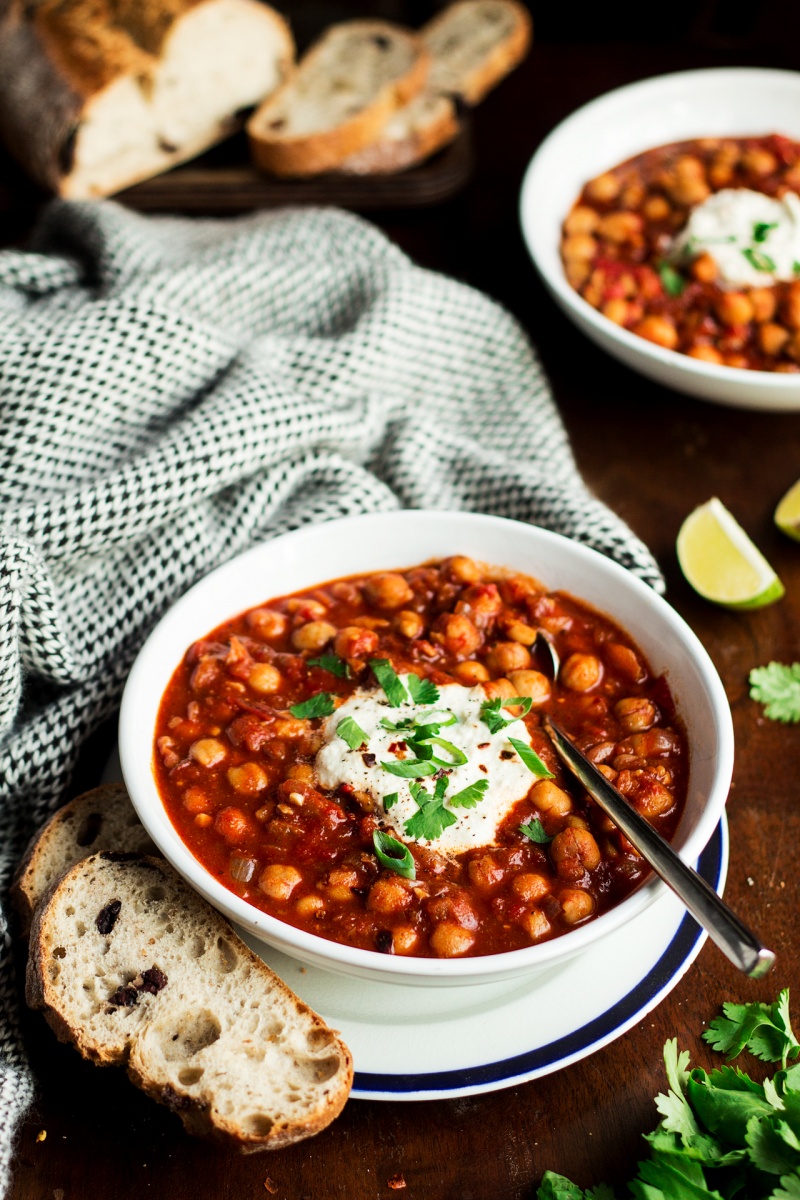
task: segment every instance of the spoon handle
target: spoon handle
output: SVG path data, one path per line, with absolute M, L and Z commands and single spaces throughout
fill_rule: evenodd
M 544 717 L 544 726 L 560 758 L 601 808 L 610 818 L 664 882 L 676 893 L 689 911 L 734 965 L 751 978 L 760 978 L 771 970 L 776 957 L 737 916 L 698 873 L 684 862 L 673 849 L 637 811 L 632 808 L 596 767 L 549 718 Z

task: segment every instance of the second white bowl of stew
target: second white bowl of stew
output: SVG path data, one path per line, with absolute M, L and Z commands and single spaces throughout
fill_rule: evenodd
M 534 972 L 569 957 L 645 910 L 664 890 L 630 845 L 561 767 L 541 723 L 549 713 L 688 862 L 697 858 L 722 816 L 732 770 L 732 722 L 722 686 L 701 644 L 667 603 L 622 567 L 582 545 L 531 525 L 475 514 L 407 511 L 343 519 L 268 541 L 231 561 L 192 588 L 157 625 L 133 667 L 123 698 L 119 740 L 124 777 L 140 817 L 164 855 L 210 902 L 254 936 L 314 966 L 375 979 L 413 983 L 474 983 Z
M 567 118 L 543 141 L 527 172 L 521 198 L 521 220 L 529 250 L 552 295 L 584 333 L 627 365 L 669 387 L 733 406 L 786 410 L 800 409 L 800 76 L 796 72 L 734 68 L 679 73 L 645 80 L 603 95 Z

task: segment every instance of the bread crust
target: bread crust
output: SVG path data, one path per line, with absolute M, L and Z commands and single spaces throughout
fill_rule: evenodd
M 502 0 L 503 5 L 512 13 L 515 23 L 512 32 L 506 39 L 495 46 L 475 70 L 462 78 L 458 93 L 467 104 L 474 105 L 480 102 L 488 93 L 495 86 L 523 60 L 531 45 L 533 29 L 532 18 L 527 8 L 516 0 Z M 421 31 L 421 35 L 426 42 L 431 34 L 446 26 L 450 17 L 459 9 L 468 8 L 473 0 L 454 0 L 456 1 L 426 24 Z
M 352 1055 L 340 1037 L 300 999 L 238 938 L 230 924 L 191 890 L 166 862 L 148 856 L 100 853 L 78 862 L 53 886 L 35 912 L 26 980 L 27 1003 L 42 1012 L 59 1040 L 74 1045 L 83 1056 L 100 1065 L 125 1065 L 132 1081 L 154 1099 L 176 1112 L 189 1132 L 209 1136 L 247 1153 L 284 1147 L 320 1132 L 340 1113 L 349 1095 L 353 1077 Z M 296 1059 L 298 1041 L 308 1046 L 309 1064 L 319 1063 L 320 1072 L 313 1075 L 313 1100 L 302 1103 L 302 1119 L 285 1111 L 259 1126 L 248 1109 L 223 1113 L 217 1101 L 226 1084 L 220 1084 L 212 1067 L 210 1083 L 197 1085 L 199 1077 L 185 1085 L 178 1065 L 202 1062 L 196 1045 L 167 1065 L 174 1066 L 174 1079 L 162 1070 L 164 1030 L 158 1024 L 179 1019 L 172 1006 L 185 1006 L 186 972 L 192 972 L 192 1010 L 227 1003 L 218 985 L 223 976 L 212 966 L 187 966 L 196 956 L 158 942 L 166 936 L 156 900 L 151 910 L 125 917 L 125 904 L 150 883 L 161 886 L 166 916 L 177 906 L 186 930 L 211 932 L 212 940 L 225 942 L 235 961 L 240 986 L 247 985 L 250 998 L 258 988 L 265 1010 L 291 1014 L 294 1029 L 284 1035 L 282 1025 L 267 1040 L 284 1042 L 289 1071 L 299 1069 Z M 79 1024 L 68 986 L 71 981 L 78 991 L 88 967 L 74 965 L 81 951 L 64 952 L 69 907 L 85 922 L 87 946 L 105 938 L 96 948 L 106 997 L 115 983 L 105 975 L 109 962 L 131 966 L 121 977 L 126 984 L 153 956 L 165 970 L 162 983 L 117 1021 L 121 1000 L 96 998 L 95 1013 Z M 117 925 L 102 929 L 95 905 L 115 896 L 123 900 Z M 236 1016 L 226 1012 L 227 1033 L 238 1046 L 251 1030 L 237 1025 L 255 1006 L 239 1009 Z M 177 1000 L 170 999 L 169 977 L 180 958 L 184 974 L 179 973 Z M 115 936 L 126 939 L 123 951 L 107 953 L 108 941 Z M 93 1031 L 99 1019 L 104 1040 Z
M 377 138 L 391 115 L 421 91 L 427 79 L 431 59 L 421 40 L 415 34 L 380 21 L 355 21 L 348 23 L 355 32 L 396 35 L 400 32 L 415 43 L 419 51 L 415 60 L 405 75 L 385 85 L 372 103 L 351 118 L 326 131 L 293 137 L 281 137 L 278 132 L 269 133 L 270 113 L 278 108 L 295 83 L 299 72 L 313 68 L 321 49 L 320 41 L 313 47 L 286 82 L 256 111 L 246 124 L 253 162 L 259 168 L 281 177 L 299 177 L 315 175 L 337 168 L 346 158 L 362 149 Z

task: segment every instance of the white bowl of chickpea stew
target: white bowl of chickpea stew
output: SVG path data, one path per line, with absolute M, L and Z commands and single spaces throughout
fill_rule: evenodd
M 608 93 L 573 113 L 544 140 L 528 168 L 521 195 L 521 221 L 528 249 L 551 294 L 584 333 L 623 363 L 668 387 L 726 405 L 784 411 L 800 409 L 800 258 L 791 253 L 783 275 L 774 249 L 795 228 L 800 188 L 800 76 L 797 72 L 735 68 L 693 71 L 653 78 Z M 727 221 L 738 220 L 740 228 L 726 225 L 701 244 L 689 221 L 710 223 L 728 200 Z M 723 249 L 745 269 L 742 274 L 721 265 Z M 760 210 L 783 202 L 777 218 Z M 746 212 L 746 197 L 755 208 Z
M 529 974 L 570 957 L 647 909 L 664 889 L 584 794 L 565 778 L 540 722 L 549 711 L 690 862 L 698 857 L 722 816 L 732 771 L 732 725 L 723 688 L 702 646 L 678 615 L 648 587 L 608 558 L 546 530 L 477 514 L 404 511 L 349 518 L 302 530 L 257 546 L 196 584 L 162 619 L 139 654 L 125 689 L 119 727 L 123 774 L 136 810 L 155 842 L 182 875 L 216 907 L 257 938 L 315 966 L 372 979 L 419 984 L 467 984 Z M 561 661 L 553 675 L 552 648 Z

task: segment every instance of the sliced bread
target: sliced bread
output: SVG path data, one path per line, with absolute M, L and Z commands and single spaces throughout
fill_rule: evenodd
M 32 928 L 27 983 L 28 1004 L 42 1010 L 57 1036 L 97 1063 L 126 1065 L 131 1079 L 153 1098 L 174 1110 L 190 1132 L 210 1135 L 248 1151 L 279 1148 L 319 1132 L 343 1109 L 352 1083 L 352 1057 L 341 1039 L 281 982 L 235 934 L 228 922 L 194 893 L 163 859 L 103 853 L 84 859 L 65 875 L 37 910 Z
M 239 127 L 242 109 L 250 110 L 283 81 L 294 59 L 294 44 L 285 20 L 259 0 L 59 0 L 9 0 L 0 7 L 0 137 L 39 184 L 68 198 L 83 198 L 110 194 L 194 156 Z
M 362 20 L 332 25 L 301 61 L 293 77 L 257 110 L 246 126 L 255 165 L 281 176 L 308 176 L 332 169 L 375 139 L 395 111 L 421 91 L 428 75 L 429 56 L 418 36 L 388 22 Z
M 397 171 L 421 162 L 453 140 L 460 127 L 453 97 L 474 105 L 522 60 L 530 45 L 532 28 L 530 14 L 517 0 L 458 0 L 422 28 L 420 34 L 431 55 L 431 67 L 424 92 L 399 110 L 371 144 L 342 163 L 340 170 L 348 174 L 376 174 Z
M 17 871 L 12 892 L 18 910 L 22 932 L 27 933 L 30 927 L 34 910 L 48 889 L 76 863 L 91 854 L 103 850 L 144 853 L 155 853 L 155 848 L 144 828 L 140 823 L 123 784 L 115 783 L 101 786 L 78 796 L 55 813 L 33 839 Z

